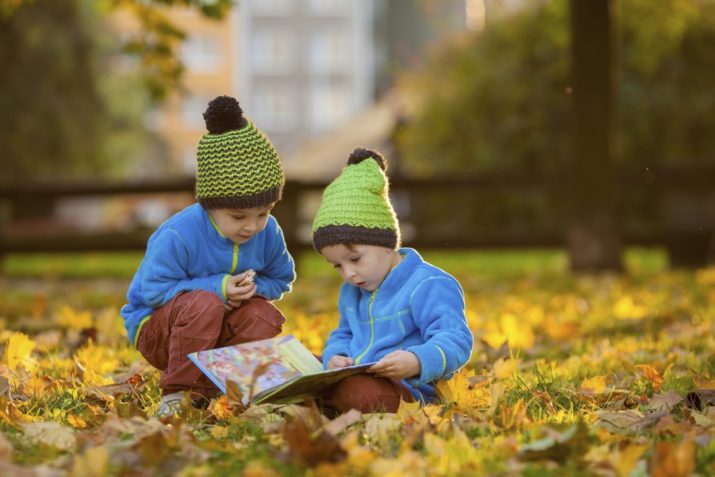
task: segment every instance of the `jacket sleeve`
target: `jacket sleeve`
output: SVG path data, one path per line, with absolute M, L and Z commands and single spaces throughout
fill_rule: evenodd
M 266 255 L 265 259 L 266 267 L 261 270 L 257 270 L 255 279 L 256 287 L 256 293 L 264 297 L 269 300 L 279 300 L 285 292 L 291 292 L 292 284 L 296 277 L 294 261 L 287 248 L 282 231 L 276 220 L 271 215 L 267 239 Z
M 412 312 L 416 325 L 420 331 L 424 343 L 406 349 L 418 356 L 421 367 L 421 375 L 406 380 L 412 386 L 435 381 L 441 378 L 448 378 L 469 360 L 473 346 L 473 336 L 466 322 L 464 296 L 462 290 L 458 283 L 452 277 L 433 277 L 422 282 L 414 290 L 410 299 Z
M 190 277 L 187 272 L 189 259 L 188 251 L 175 230 L 167 229 L 150 239 L 142 266 L 145 268 L 141 284 L 141 292 L 144 302 L 155 308 L 159 307 L 165 304 L 181 292 L 200 290 L 212 292 L 225 301 L 225 282 L 229 274 L 218 274 L 201 277 Z

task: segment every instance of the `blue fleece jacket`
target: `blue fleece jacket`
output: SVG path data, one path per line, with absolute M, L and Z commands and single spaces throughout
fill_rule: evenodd
M 324 367 L 334 355 L 352 356 L 356 364 L 378 361 L 387 354 L 396 350 L 404 350 L 412 352 L 419 358 L 422 374 L 402 381 L 420 402 L 433 402 L 436 397 L 434 385 L 438 379 L 447 379 L 468 361 L 473 347 L 473 338 L 466 321 L 464 296 L 460 284 L 448 273 L 424 261 L 414 249 L 403 248 L 399 250 L 404 259 L 387 275 L 376 291 L 370 292 L 346 283 L 342 285 L 338 303 L 340 318 L 338 327 L 329 337 L 322 355 Z
M 128 302 L 121 310 L 130 343 L 136 344 L 139 329 L 155 309 L 161 307 L 181 292 L 204 290 L 212 292 L 226 301 L 225 287 L 228 277 L 252 268 L 256 273 L 254 279 L 257 294 L 271 300 L 279 299 L 284 292 L 289 292 L 295 277 L 294 262 L 286 247 L 282 232 L 275 218 L 270 215 L 265 229 L 240 246 L 221 234 L 204 208 L 198 204 L 194 204 L 175 214 L 162 224 L 149 238 L 145 255 L 130 285 L 127 296 Z

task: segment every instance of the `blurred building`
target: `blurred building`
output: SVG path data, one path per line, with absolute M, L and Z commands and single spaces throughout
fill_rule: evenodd
M 173 94 L 168 101 L 147 117 L 147 125 L 165 140 L 173 168 L 170 172 L 177 175 L 194 173 L 196 144 L 205 130 L 202 114 L 209 100 L 220 94 L 229 94 L 238 98 L 245 112 L 272 140 L 283 157 L 289 175 L 301 156 L 298 152 L 306 145 L 345 128 L 372 106 L 377 98 L 389 89 L 396 71 L 419 64 L 426 54 L 428 44 L 438 38 L 463 30 L 466 26 L 465 0 L 415 2 L 411 0 L 242 0 L 226 18 L 220 21 L 209 20 L 192 10 L 174 8 L 167 11 L 170 19 L 188 35 L 179 52 L 185 66 L 184 89 Z

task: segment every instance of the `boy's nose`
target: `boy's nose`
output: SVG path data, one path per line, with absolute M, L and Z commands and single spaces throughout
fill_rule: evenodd
M 245 231 L 251 233 L 251 234 L 256 232 L 258 229 L 258 223 L 252 221 L 248 223 L 244 228 Z

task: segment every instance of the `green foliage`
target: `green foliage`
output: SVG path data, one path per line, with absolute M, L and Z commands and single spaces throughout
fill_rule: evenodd
M 481 171 L 518 170 L 527 174 L 550 173 L 564 167 L 569 149 L 569 22 L 567 0 L 556 0 L 488 25 L 484 32 L 471 34 L 448 46 L 435 56 L 423 74 L 406 80 L 407 99 L 414 111 L 410 121 L 397 137 L 404 169 L 421 176 L 437 172 L 462 174 Z M 715 105 L 715 94 L 710 86 L 715 80 L 715 57 L 708 52 L 715 39 L 715 3 L 692 0 L 670 0 L 659 2 L 644 0 L 617 1 L 620 10 L 615 16 L 619 40 L 619 130 L 622 163 L 635 168 L 685 162 L 704 163 L 715 145 L 711 132 L 715 127 L 715 120 L 709 112 Z
M 177 48 L 185 35 L 166 18 L 165 7 L 178 6 L 196 9 L 208 18 L 221 18 L 231 6 L 231 0 L 152 0 L 3 0 L 0 4 L 0 69 L 4 72 L 0 79 L 0 139 L 6 157 L 5 178 L 21 181 L 86 176 L 112 176 L 127 174 L 133 161 L 140 160 L 157 141 L 144 128 L 144 118 L 152 102 L 162 101 L 170 91 L 179 87 L 183 68 L 177 56 Z M 140 27 L 135 34 L 121 41 L 106 24 L 107 17 L 117 10 L 128 10 L 138 21 Z M 139 69 L 117 67 L 128 64 L 127 55 L 139 58 Z
M 0 111 L 0 141 L 4 148 L 6 178 L 28 177 L 34 174 L 49 176 L 62 173 L 96 157 L 100 150 L 102 129 L 101 124 L 103 104 L 95 79 L 95 66 L 92 59 L 94 44 L 81 4 L 73 0 L 39 1 L 20 6 L 14 15 L 0 19 L 0 68 L 4 72 L 0 77 Z

